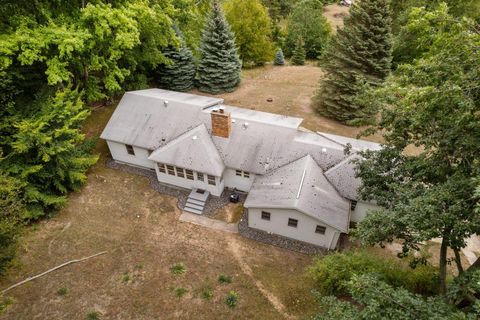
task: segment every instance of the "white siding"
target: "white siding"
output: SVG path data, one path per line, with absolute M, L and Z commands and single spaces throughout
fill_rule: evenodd
M 225 187 L 233 189 L 234 188 L 235 188 L 242 191 L 248 192 L 250 189 L 252 185 L 255 178 L 255 176 L 253 173 L 249 173 L 250 178 L 246 178 L 242 176 L 237 176 L 236 173 L 236 169 L 226 168 L 223 175 L 225 183 Z
M 326 225 L 317 220 L 302 213 L 296 210 L 288 209 L 272 209 L 266 208 L 262 209 L 256 208 L 248 208 L 248 221 L 249 227 L 258 229 L 279 235 L 313 244 L 324 247 L 328 249 L 333 249 L 336 247 L 339 237 L 340 231 Z M 326 228 L 325 234 L 314 233 L 317 225 L 325 226 Z M 270 212 L 270 221 L 261 219 L 261 212 L 263 211 Z M 297 227 L 288 226 L 289 217 L 298 220 L 298 224 Z
M 155 168 L 154 161 L 148 160 L 149 152 L 148 150 L 134 146 L 133 147 L 135 155 L 128 154 L 125 144 L 115 142 L 111 141 L 106 141 L 113 159 L 117 161 L 136 166 L 147 168 Z
M 368 211 L 377 209 L 380 207 L 374 204 L 363 202 L 357 202 L 357 204 L 355 208 L 356 209 L 351 212 L 351 221 L 354 222 L 359 222 L 365 218 L 368 212 Z
M 159 172 L 158 168 L 155 164 L 155 168 L 157 175 L 158 180 L 161 182 L 189 189 L 196 188 L 203 189 L 209 191 L 212 195 L 216 196 L 220 196 L 223 191 L 224 187 L 223 181 L 220 181 L 219 177 L 215 177 L 216 186 L 208 184 L 207 174 L 204 174 L 204 181 L 197 180 L 196 174 L 194 171 L 194 180 L 191 180 L 171 175 L 167 173 L 163 173 Z

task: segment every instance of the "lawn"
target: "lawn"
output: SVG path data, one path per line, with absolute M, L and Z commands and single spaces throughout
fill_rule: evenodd
M 296 318 L 315 313 L 317 307 L 310 293 L 313 284 L 304 275 L 303 269 L 311 262 L 312 257 L 248 240 L 236 234 L 225 233 L 178 221 L 180 213 L 175 198 L 157 193 L 150 186 L 146 178 L 105 167 L 105 162 L 108 152 L 105 142 L 99 139 L 96 150 L 101 156 L 99 162 L 90 170 L 87 183 L 83 189 L 70 195 L 68 205 L 53 217 L 29 228 L 21 240 L 16 264 L 0 282 L 2 288 L 70 260 L 87 256 L 106 250 L 107 254 L 63 268 L 14 289 L 6 294 L 14 301 L 2 315 L 2 319 L 84 319 L 89 312 L 98 312 L 102 319 L 263 319 Z M 95 109 L 85 125 L 87 136 L 98 136 L 116 106 Z M 231 290 L 239 294 L 238 305 L 232 309 L 224 301 Z M 175 275 L 169 269 L 177 263 L 184 263 L 186 270 L 185 274 Z M 232 276 L 232 283 L 218 283 L 219 274 Z

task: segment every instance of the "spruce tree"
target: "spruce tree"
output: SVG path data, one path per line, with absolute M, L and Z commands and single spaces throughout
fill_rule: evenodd
M 218 93 L 234 91 L 240 82 L 241 62 L 237 50 L 233 34 L 217 1 L 214 1 L 212 8 L 212 12 L 207 22 L 202 34 L 202 41 L 200 47 L 200 61 L 198 66 L 197 79 L 197 85 L 199 90 L 203 92 L 218 94 Z
M 274 61 L 274 65 L 285 65 L 286 62 L 285 61 L 282 49 L 280 47 L 276 53 Z
M 293 50 L 292 63 L 294 65 L 304 65 L 305 63 L 305 58 L 306 54 L 304 46 L 304 42 L 302 37 L 298 37 L 295 47 L 294 52 Z
M 159 86 L 166 89 L 178 91 L 187 91 L 193 89 L 196 71 L 195 60 L 191 51 L 186 44 L 185 40 L 181 31 L 175 25 L 174 27 L 175 31 L 180 43 L 179 42 L 179 47 L 171 46 L 167 47 L 164 51 L 164 56 L 171 60 L 171 64 L 162 65 L 156 70 L 155 77 Z
M 357 97 L 369 86 L 376 86 L 382 82 L 389 73 L 391 64 L 391 19 L 387 0 L 362 0 L 354 3 L 350 10 L 350 15 L 345 20 L 344 27 L 338 30 L 332 44 L 325 53 L 323 68 L 326 73 L 326 77 L 320 81 L 320 87 L 313 100 L 314 106 L 319 113 L 328 117 L 347 123 L 366 120 L 373 116 L 369 111 L 358 102 Z

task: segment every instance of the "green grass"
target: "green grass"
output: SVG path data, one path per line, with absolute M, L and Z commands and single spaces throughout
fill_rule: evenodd
M 175 263 L 170 269 L 171 273 L 175 275 L 180 275 L 185 273 L 186 272 L 186 268 L 184 264 L 182 263 Z
M 125 272 L 123 276 L 122 277 L 122 282 L 126 283 L 129 282 L 130 278 L 130 274 L 129 276 L 128 272 Z
M 100 314 L 96 311 L 91 311 L 93 312 L 89 312 L 86 316 L 85 319 L 88 320 L 99 320 L 101 319 Z
M 188 291 L 187 289 L 182 287 L 179 287 L 174 289 L 175 295 L 179 298 L 183 297 Z
M 235 308 L 238 302 L 238 294 L 234 291 L 230 291 L 227 296 L 225 300 L 225 304 L 226 303 L 228 307 L 233 308 L 231 309 Z
M 66 287 L 62 287 L 57 290 L 57 294 L 60 296 L 64 296 L 68 293 L 68 289 Z
M 12 299 L 8 297 L 5 297 L 0 300 L 0 314 L 4 312 L 9 305 L 13 304 L 13 300 Z
M 218 282 L 223 283 L 231 283 L 232 281 L 232 277 L 227 275 L 221 274 L 218 278 Z
M 206 286 L 202 288 L 200 295 L 201 298 L 205 300 L 210 300 L 213 296 L 213 290 L 210 286 Z

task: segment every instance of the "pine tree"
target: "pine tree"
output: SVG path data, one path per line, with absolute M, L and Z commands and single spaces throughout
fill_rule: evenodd
M 391 19 L 387 0 L 362 0 L 354 3 L 350 10 L 350 15 L 345 20 L 344 27 L 338 30 L 332 44 L 325 54 L 323 65 L 326 76 L 320 83 L 320 87 L 313 100 L 314 106 L 319 113 L 346 123 L 365 120 L 373 116 L 369 111 L 358 102 L 357 97 L 370 86 L 375 86 L 381 83 L 389 73 L 391 64 Z
M 274 65 L 285 65 L 286 62 L 285 61 L 282 49 L 280 48 L 279 48 L 275 56 L 274 63 Z
M 200 49 L 200 61 L 198 66 L 197 79 L 197 85 L 199 90 L 203 92 L 218 94 L 218 93 L 234 91 L 240 82 L 241 63 L 235 43 L 234 37 L 219 5 L 216 0 L 213 4 L 212 13 L 203 31 Z
M 294 51 L 293 50 L 292 63 L 294 65 L 304 65 L 305 63 L 305 58 L 306 54 L 304 46 L 304 42 L 302 37 L 299 37 L 297 40 Z
M 185 40 L 181 31 L 175 26 L 174 27 L 175 31 L 180 43 L 179 42 L 179 47 L 170 46 L 164 50 L 164 56 L 171 60 L 172 64 L 166 65 L 162 65 L 156 70 L 155 77 L 160 87 L 171 90 L 182 91 L 187 91 L 193 88 L 195 79 L 196 69 L 195 60 L 191 51 L 186 44 Z

